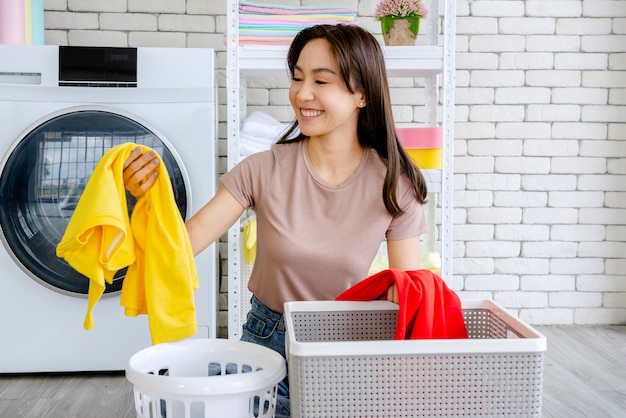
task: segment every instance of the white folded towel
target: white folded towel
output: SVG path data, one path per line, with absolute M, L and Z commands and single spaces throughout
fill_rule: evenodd
M 240 132 L 239 139 L 239 148 L 240 158 L 243 158 L 254 153 L 270 149 L 273 144 L 289 129 L 290 124 L 282 123 L 266 113 L 255 111 L 248 116 Z M 294 136 L 298 134 L 298 132 L 294 132 Z

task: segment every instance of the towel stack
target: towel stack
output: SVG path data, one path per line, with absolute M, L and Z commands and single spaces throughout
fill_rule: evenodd
M 304 28 L 319 24 L 336 24 L 341 23 L 354 24 L 357 12 L 356 8 L 332 6 L 291 6 L 255 3 L 244 1 L 239 3 L 239 45 L 289 45 L 297 33 Z
M 276 142 L 289 128 L 289 124 L 281 123 L 268 114 L 256 111 L 251 113 L 245 122 L 243 127 L 240 131 L 239 138 L 239 144 L 240 158 L 242 159 L 254 153 L 270 149 L 272 144 Z M 293 136 L 297 135 L 299 131 L 296 131 Z

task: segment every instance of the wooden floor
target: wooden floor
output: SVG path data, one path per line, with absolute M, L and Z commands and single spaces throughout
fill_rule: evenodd
M 545 361 L 543 409 L 543 417 L 550 418 L 570 417 L 617 418 L 626 417 L 626 325 L 605 327 L 536 327 L 547 337 L 548 347 Z M 42 375 L 0 375 L 0 417 L 15 418 L 130 418 L 135 416 L 132 398 L 132 387 L 121 373 L 104 374 Z

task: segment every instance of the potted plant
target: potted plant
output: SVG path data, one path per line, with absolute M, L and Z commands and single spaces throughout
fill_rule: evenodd
M 427 16 L 428 11 L 422 0 L 380 0 L 377 5 L 375 11 L 375 18 L 381 22 L 383 37 L 386 45 L 414 45 L 419 29 L 420 19 Z

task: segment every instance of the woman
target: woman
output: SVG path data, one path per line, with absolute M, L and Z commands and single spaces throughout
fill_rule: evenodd
M 399 144 L 394 125 L 383 53 L 374 36 L 363 29 L 350 25 L 320 25 L 305 29 L 296 36 L 288 52 L 287 62 L 292 79 L 288 95 L 297 119 L 289 130 L 270 150 L 251 155 L 223 176 L 217 195 L 186 223 L 194 254 L 198 253 L 220 237 L 249 208 L 255 209 L 257 222 L 257 256 L 248 286 L 253 294 L 252 307 L 244 326 L 242 339 L 270 347 L 284 355 L 284 324 L 282 316 L 284 302 L 296 300 L 330 300 L 365 277 L 381 241 L 386 238 L 390 268 L 413 271 L 419 268 L 420 235 L 427 230 L 423 207 L 427 192 L 425 180 Z M 138 150 L 131 155 L 125 165 L 125 187 L 135 196 L 140 196 L 154 183 L 157 161 L 153 155 L 143 154 Z M 281 382 L 277 417 L 289 414 L 286 382 Z M 398 301 L 393 285 L 388 292 L 388 300 Z

